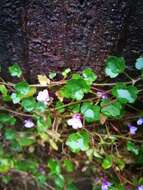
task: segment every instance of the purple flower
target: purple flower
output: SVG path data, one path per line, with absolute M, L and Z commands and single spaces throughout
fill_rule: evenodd
M 97 94 L 98 97 L 103 99 L 107 99 L 108 97 L 108 95 L 104 92 L 102 92 L 98 91 Z
M 129 129 L 129 133 L 132 135 L 135 135 L 138 129 L 138 128 L 130 124 L 128 124 Z
M 137 125 L 143 125 L 143 118 L 139 118 L 137 121 Z
M 102 190 L 108 190 L 108 188 L 113 184 L 111 183 L 105 179 L 103 179 L 101 187 Z
M 44 90 L 39 92 L 37 98 L 36 97 L 37 101 L 42 102 L 47 105 L 50 100 L 49 93 L 47 89 Z
M 24 121 L 24 127 L 27 128 L 33 128 L 34 126 L 34 122 L 33 124 L 32 120 L 28 119 Z
M 73 130 L 74 129 L 82 128 L 83 127 L 81 119 L 81 115 L 79 114 L 74 114 L 76 115 L 72 115 L 74 116 L 66 122 L 69 124 L 67 125 L 72 126 Z
M 139 186 L 138 185 L 137 190 L 143 190 L 143 185 Z

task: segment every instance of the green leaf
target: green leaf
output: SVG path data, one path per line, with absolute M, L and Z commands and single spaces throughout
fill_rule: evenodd
M 32 112 L 36 107 L 36 102 L 34 98 L 32 97 L 28 97 L 30 98 L 26 98 L 22 100 L 21 104 L 22 106 L 25 110 L 25 111 L 30 112 Z
M 44 112 L 46 109 L 46 105 L 42 102 L 36 102 L 35 109 L 35 111 L 42 112 Z
M 5 85 L 0 85 L 0 91 L 4 97 L 8 95 L 8 90 Z
M 46 115 L 48 116 L 45 118 L 41 117 L 37 117 L 37 128 L 38 132 L 42 132 L 47 131 L 47 128 L 48 130 L 51 126 L 51 119 L 50 115 Z
M 8 125 L 15 125 L 16 124 L 16 120 L 13 116 L 9 116 L 11 115 L 5 113 L 1 113 L 0 116 L 0 123 Z
M 5 158 L 0 158 L 0 173 L 7 173 L 13 166 L 14 165 L 12 160 Z
M 0 91 L 2 94 L 3 100 L 6 101 L 11 101 L 11 99 L 9 95 L 8 94 L 8 90 L 5 85 L 0 85 Z
M 67 185 L 67 190 L 78 190 L 78 188 L 72 183 L 71 183 Z
M 68 98 L 79 100 L 81 100 L 84 96 L 84 94 L 89 92 L 90 88 L 89 84 L 88 86 L 85 80 L 81 79 L 72 79 L 68 81 L 66 85 L 62 88 L 60 92 L 63 97 Z
M 136 101 L 138 92 L 137 88 L 135 86 L 129 85 L 128 86 L 122 83 L 119 83 L 117 84 L 113 87 L 112 92 L 113 96 L 115 96 L 118 100 L 119 101 L 122 103 L 134 103 Z
M 118 168 L 118 169 L 122 171 L 125 167 L 125 162 L 121 159 L 117 158 L 115 159 L 116 165 Z
M 79 113 L 80 111 L 80 104 L 75 104 L 68 107 L 68 109 L 74 113 Z
M 17 64 L 13 64 L 13 65 L 9 67 L 9 71 L 11 76 L 21 77 L 20 76 L 22 75 L 22 71 L 19 65 Z
M 82 74 L 84 78 L 84 79 L 87 83 L 87 84 L 91 85 L 97 78 L 97 75 L 95 74 L 91 68 L 86 68 L 88 69 L 83 70 Z
M 34 136 L 28 136 L 30 137 L 26 136 L 20 136 L 22 137 L 18 137 L 17 140 L 20 146 L 24 147 L 29 146 L 35 143 L 35 139 Z
M 29 85 L 26 81 L 24 81 L 17 83 L 15 86 L 15 88 L 17 92 L 20 96 L 24 96 L 28 94 L 31 89 Z
M 40 173 L 38 173 L 37 175 L 36 173 L 36 177 L 35 175 L 37 183 L 42 187 L 43 185 L 43 188 L 45 184 L 47 179 L 45 175 Z
M 85 131 L 79 131 L 81 132 L 77 132 L 69 135 L 67 141 L 66 140 L 66 145 L 70 147 L 68 148 L 70 148 L 72 152 L 77 153 L 81 151 L 85 151 L 88 150 L 90 141 L 89 136 L 89 134 Z
M 139 155 L 139 149 L 133 142 L 129 141 L 127 143 L 127 150 L 131 152 L 135 155 L 137 155 L 135 156 Z
M 56 77 L 57 73 L 55 72 L 50 72 L 49 74 L 49 78 L 52 79 L 54 79 Z
M 110 103 L 110 101 L 104 102 L 104 100 L 101 104 L 102 110 L 101 108 L 101 112 L 105 115 L 110 118 L 111 117 L 118 117 L 122 115 L 122 104 L 121 106 L 120 102 L 116 101 L 117 102 Z
M 73 172 L 75 168 L 73 162 L 69 160 L 64 160 L 64 168 L 65 168 L 67 172 Z
M 61 169 L 60 165 L 58 161 L 54 159 L 50 159 L 48 162 L 48 168 L 50 169 L 50 173 L 53 174 L 57 175 L 61 173 Z
M 65 69 L 62 73 L 62 74 L 64 77 L 65 79 L 71 71 L 71 70 L 72 69 L 69 68 Z
M 85 104 L 84 102 L 82 106 L 81 107 L 81 112 L 84 116 L 85 120 L 90 123 L 96 121 L 98 121 L 100 118 L 100 107 L 96 105 L 92 105 L 91 103 L 87 102 Z
M 119 74 L 124 72 L 125 68 L 125 61 L 123 57 L 109 56 L 106 61 L 106 65 L 105 70 L 106 75 L 110 77 L 110 78 L 114 78 L 118 76 Z
M 77 73 L 73 73 L 75 74 L 72 74 L 72 79 L 77 79 L 75 80 L 79 79 L 82 79 L 81 75 Z
M 55 178 L 54 183 L 55 181 L 55 185 L 59 188 L 63 190 L 65 183 L 65 181 L 63 175 L 59 174 L 61 175 L 56 175 Z
M 63 108 L 64 104 L 64 103 L 60 101 L 57 101 L 56 104 L 55 109 L 56 107 L 56 109 L 59 113 L 63 113 L 65 110 L 64 106 Z
M 12 129 L 6 129 L 5 134 L 4 132 L 4 136 L 6 140 L 11 140 L 9 141 L 14 140 L 15 140 L 17 136 L 16 133 L 16 131 Z
M 2 182 L 7 185 L 9 184 L 12 179 L 12 177 L 8 175 L 6 176 L 2 176 Z
M 141 57 L 137 59 L 135 65 L 136 69 L 141 70 L 143 70 L 143 57 Z
M 37 174 L 38 169 L 39 165 L 34 159 L 29 159 L 25 160 L 17 160 L 16 163 L 15 168 L 20 171 L 24 171 L 29 173 L 30 172 L 34 173 L 32 174 Z
M 15 104 L 19 103 L 21 99 L 21 97 L 16 93 L 12 93 L 11 96 L 12 102 Z
M 108 169 L 112 167 L 113 158 L 112 155 L 108 155 L 110 156 L 105 156 L 107 157 L 103 160 L 102 165 L 102 166 L 104 169 Z

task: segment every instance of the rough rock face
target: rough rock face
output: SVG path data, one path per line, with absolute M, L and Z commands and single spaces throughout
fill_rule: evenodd
M 106 57 L 110 54 L 115 54 L 124 55 L 130 60 L 138 53 L 139 55 L 142 51 L 143 34 L 142 32 L 143 24 L 140 23 L 143 22 L 143 4 L 142 0 L 71 0 L 33 0 L 29 1 L 19 0 L 2 0 L 0 11 L 0 63 L 4 69 L 9 65 L 13 63 L 19 63 L 24 69 L 26 78 L 33 80 L 38 73 L 46 73 L 51 70 L 61 70 L 64 68 L 69 67 L 75 70 L 79 70 L 85 67 L 91 67 L 95 69 L 98 75 L 102 75 L 101 71 Z

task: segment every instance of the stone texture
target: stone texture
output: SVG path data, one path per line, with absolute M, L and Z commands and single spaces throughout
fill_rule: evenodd
M 143 4 L 142 0 L 87 0 L 33 0 L 29 1 L 19 0 L 2 0 L 0 11 L 0 63 L 3 69 L 3 73 L 6 77 L 5 70 L 7 66 L 13 63 L 18 63 L 23 67 L 26 78 L 32 81 L 34 81 L 38 73 L 46 73 L 52 70 L 59 71 L 69 67 L 75 70 L 80 70 L 86 67 L 92 67 L 97 72 L 98 76 L 103 77 L 102 70 L 106 57 L 111 54 L 123 55 L 130 61 L 134 60 L 134 58 L 142 53 L 143 35 L 142 31 L 143 25 Z

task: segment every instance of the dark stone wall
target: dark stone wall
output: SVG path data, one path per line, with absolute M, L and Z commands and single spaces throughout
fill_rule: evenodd
M 8 65 L 15 63 L 19 64 L 24 68 L 25 77 L 32 81 L 38 73 L 46 73 L 52 70 L 59 71 L 68 66 L 74 70 L 80 70 L 86 67 L 93 67 L 99 76 L 103 76 L 102 72 L 105 58 L 110 54 L 124 55 L 130 62 L 143 52 L 142 43 L 143 45 L 143 23 L 143 4 L 142 0 L 71 0 L 33 0 L 29 1 L 19 0 L 1 0 L 0 13 L 0 63 L 3 69 L 3 75 L 7 77 L 5 71 Z

